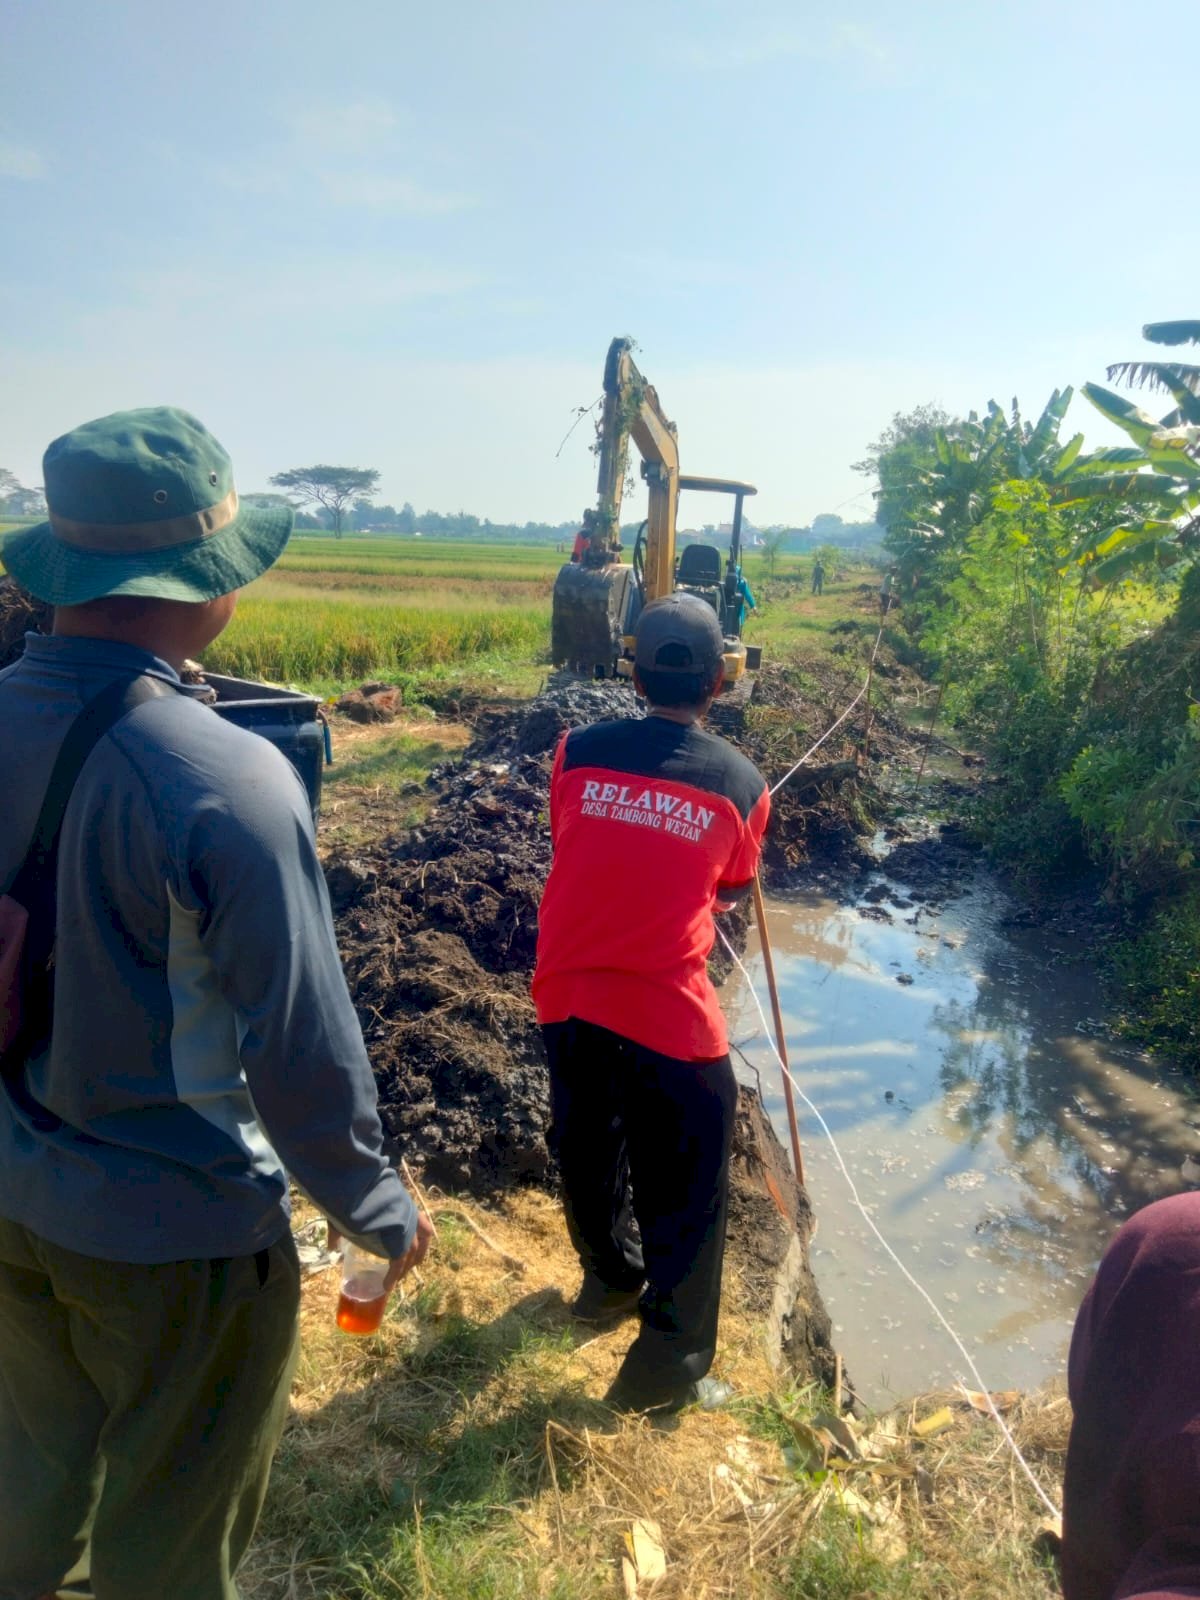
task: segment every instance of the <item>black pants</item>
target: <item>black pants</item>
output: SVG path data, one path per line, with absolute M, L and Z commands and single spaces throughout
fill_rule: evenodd
M 728 1169 L 737 1093 L 729 1056 L 696 1064 L 656 1053 L 608 1030 L 574 1018 L 543 1027 L 550 1069 L 552 1122 L 549 1141 L 561 1167 L 567 1226 L 584 1268 L 615 1289 L 650 1284 L 642 1302 L 642 1328 L 625 1358 L 621 1383 L 649 1404 L 667 1399 L 709 1371 L 715 1353 L 728 1200 Z

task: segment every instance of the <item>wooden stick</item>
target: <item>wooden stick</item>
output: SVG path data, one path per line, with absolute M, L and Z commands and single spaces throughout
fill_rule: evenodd
M 440 1204 L 442 1210 L 449 1210 L 460 1218 L 474 1235 L 489 1249 L 499 1256 L 504 1263 L 511 1271 L 523 1275 L 528 1269 L 527 1263 L 520 1258 L 512 1255 L 490 1237 L 459 1202 L 443 1199 Z
M 766 913 L 760 878 L 756 872 L 753 887 L 755 909 L 777 1040 L 778 1051 L 781 1059 L 783 1087 L 786 1106 L 795 1174 L 799 1183 L 804 1186 L 804 1171 L 793 1088 L 788 1068 L 786 1039 L 767 925 Z
M 869 759 L 870 738 L 872 722 L 872 688 L 876 651 L 880 639 L 877 635 L 876 647 L 873 651 L 869 660 L 866 688 L 866 718 L 861 755 L 861 764 L 865 768 Z M 883 624 L 881 621 L 880 636 L 882 633 Z
M 401 1167 L 405 1178 L 419 1206 L 429 1219 L 433 1241 L 441 1243 L 431 1209 L 425 1200 L 408 1164 L 406 1158 L 401 1157 Z

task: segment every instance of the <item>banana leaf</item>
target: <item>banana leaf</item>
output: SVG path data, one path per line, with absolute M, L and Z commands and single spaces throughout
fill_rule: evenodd
M 1176 345 L 1186 343 L 1200 344 L 1200 321 L 1188 319 L 1164 321 L 1143 325 L 1142 336 L 1150 342 L 1167 345 Z
M 1174 501 L 1184 499 L 1184 486 L 1175 474 L 1134 471 L 1130 472 L 1082 476 L 1054 486 L 1053 503 L 1061 507 L 1073 505 L 1085 500 L 1110 496 L 1117 500 L 1138 503 L 1160 501 L 1167 505 Z
M 1069 566 L 1114 556 L 1119 551 L 1129 551 L 1148 543 L 1173 541 L 1179 530 L 1177 524 L 1159 519 L 1148 519 L 1140 523 L 1127 523 L 1092 532 L 1079 541 L 1072 551 L 1070 561 L 1059 570 L 1066 571 Z
M 1083 384 L 1083 392 L 1092 404 L 1107 418 L 1125 431 L 1137 445 L 1148 448 L 1154 435 L 1160 431 L 1162 425 L 1131 402 L 1099 385 L 1090 382 Z
M 1084 433 L 1078 433 L 1062 447 L 1054 461 L 1051 473 L 1051 481 L 1060 481 L 1069 475 L 1080 454 L 1084 441 Z
M 1092 567 L 1089 572 L 1089 578 L 1102 584 L 1114 583 L 1152 566 L 1160 570 L 1167 570 L 1181 561 L 1184 554 L 1173 540 L 1164 538 L 1122 550 Z
M 1163 394 L 1171 394 L 1182 405 L 1182 397 L 1194 400 L 1200 393 L 1200 366 L 1191 366 L 1184 362 L 1115 362 L 1106 369 L 1110 384 L 1127 384 L 1132 389 L 1154 389 Z
M 1069 475 L 1072 479 L 1088 475 L 1101 475 L 1110 473 L 1115 469 L 1149 465 L 1149 458 L 1145 451 L 1134 446 L 1102 448 L 1076 461 Z
M 1147 444 L 1146 452 L 1153 466 L 1160 471 L 1165 471 L 1189 482 L 1200 482 L 1200 464 L 1190 452 L 1195 446 L 1198 431 L 1195 427 L 1184 425 L 1174 428 L 1160 428 Z
M 1069 386 L 1064 390 L 1055 390 L 1040 416 L 1028 445 L 1028 454 L 1032 460 L 1038 461 L 1047 449 L 1057 438 L 1059 428 L 1073 397 L 1073 388 Z

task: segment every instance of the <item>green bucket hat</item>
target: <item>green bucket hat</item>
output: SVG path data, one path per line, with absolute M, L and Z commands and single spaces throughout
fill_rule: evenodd
M 2 545 L 3 565 L 38 600 L 65 607 L 109 595 L 147 596 L 190 602 L 208 601 L 242 587 L 265 571 L 280 555 L 292 530 L 292 510 L 240 507 L 228 454 L 196 418 L 177 408 L 161 407 L 115 413 L 80 426 L 51 443 L 42 459 L 49 520 L 10 536 Z

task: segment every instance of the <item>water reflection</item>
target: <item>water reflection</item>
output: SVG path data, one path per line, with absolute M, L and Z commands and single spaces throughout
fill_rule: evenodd
M 1050 942 L 1002 930 L 1003 898 L 983 875 L 971 881 L 972 893 L 932 911 L 915 906 L 905 886 L 881 875 L 855 908 L 811 897 L 771 904 L 769 917 L 793 1070 L 832 1128 L 865 1202 L 896 1249 L 956 1326 L 994 1387 L 1029 1386 L 1061 1370 L 1074 1310 L 1108 1237 L 1130 1211 L 1180 1187 L 1179 1165 L 1199 1145 L 1197 1107 L 1180 1079 L 1088 1034 L 1099 1005 L 1094 978 Z M 924 1305 L 887 1262 L 852 1206 L 827 1145 L 814 1126 L 804 1127 L 805 1160 L 819 1222 L 813 1261 L 858 1392 L 873 1402 L 952 1380 L 962 1362 Z M 776 1124 L 783 1128 L 777 1069 L 759 1033 L 757 1013 L 736 972 L 724 994 L 733 1036 L 760 1072 Z M 746 962 L 762 994 L 761 962 L 753 942 Z

